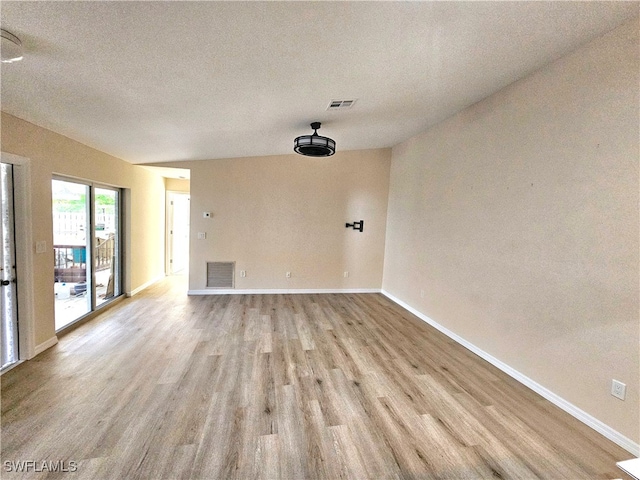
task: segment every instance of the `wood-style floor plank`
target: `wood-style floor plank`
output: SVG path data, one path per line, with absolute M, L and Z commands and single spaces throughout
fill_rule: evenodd
M 479 479 L 589 479 L 626 478 L 614 463 L 629 457 L 628 453 L 379 294 L 187 296 L 184 277 L 170 277 L 62 337 L 56 347 L 2 375 L 2 478 L 145 479 Z M 31 461 L 76 462 L 76 472 L 8 472 L 4 462 Z

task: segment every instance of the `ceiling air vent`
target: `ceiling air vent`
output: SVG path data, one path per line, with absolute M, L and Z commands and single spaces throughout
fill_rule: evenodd
M 207 262 L 206 266 L 207 268 L 207 282 L 206 284 L 207 288 L 218 288 L 222 289 L 229 288 L 234 288 L 234 280 L 235 262 Z
M 351 108 L 356 101 L 356 99 L 351 99 L 347 100 L 332 100 L 327 108 L 327 110 L 331 111 L 334 110 L 343 110 Z

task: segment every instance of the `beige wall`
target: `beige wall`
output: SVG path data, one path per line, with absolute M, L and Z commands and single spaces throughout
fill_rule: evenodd
M 636 442 L 640 440 L 638 411 L 639 399 L 639 219 L 638 132 L 639 78 L 638 21 L 620 28 L 393 149 L 383 289 Z M 627 384 L 627 401 L 618 400 L 609 394 L 613 377 Z
M 169 178 L 165 178 L 165 187 L 167 191 L 182 192 L 186 193 L 190 192 L 190 180 L 186 179 Z
M 2 112 L 1 151 L 30 159 L 32 215 L 32 227 L 33 241 L 46 241 L 47 253 L 33 255 L 35 342 L 37 346 L 55 335 L 54 315 L 52 225 L 51 180 L 54 173 L 130 189 L 126 192 L 129 202 L 126 206 L 128 231 L 125 253 L 127 277 L 125 286 L 129 292 L 162 275 L 164 258 L 164 180 L 156 174 L 100 152 L 70 139 Z
M 191 199 L 190 290 L 205 289 L 207 261 L 236 261 L 236 289 L 380 289 L 383 261 L 390 160 L 390 149 L 374 150 L 340 152 L 331 157 L 318 159 L 294 155 L 188 162 L 180 162 L 179 167 L 191 169 Z M 365 219 L 365 227 L 362 233 L 345 228 L 345 223 Z M 197 232 L 207 232 L 207 240 L 197 240 Z M 204 210 L 212 213 L 211 220 L 201 217 Z M 247 270 L 246 279 L 239 276 L 239 270 Z M 287 271 L 291 272 L 291 279 L 284 277 Z M 345 271 L 349 272 L 349 278 L 342 276 Z

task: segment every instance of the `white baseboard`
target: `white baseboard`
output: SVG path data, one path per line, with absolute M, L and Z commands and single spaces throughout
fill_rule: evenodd
M 55 335 L 46 341 L 40 344 L 35 347 L 34 356 L 38 355 L 39 354 L 58 343 L 58 339 Z
M 640 456 L 640 445 L 604 423 L 523 374 L 449 330 L 383 289 L 381 293 L 391 300 L 477 355 L 529 388 L 574 417 L 626 450 L 637 457 Z
M 250 294 L 254 295 L 259 294 L 334 294 L 357 293 L 380 293 L 381 289 L 369 289 L 364 288 L 360 289 L 216 289 L 190 290 L 186 293 L 189 295 L 231 295 Z
M 126 293 L 127 298 L 128 297 L 132 297 L 157 282 L 165 278 L 165 274 L 162 274 L 157 277 L 147 282 L 131 291 Z

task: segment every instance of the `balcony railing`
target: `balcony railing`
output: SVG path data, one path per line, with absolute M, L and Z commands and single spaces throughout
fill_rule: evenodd
M 54 269 L 55 281 L 59 282 L 74 283 L 82 282 L 86 281 L 86 247 L 78 245 L 54 245 Z M 106 239 L 98 238 L 94 250 L 95 271 L 111 270 L 113 260 L 115 253 L 115 240 L 112 234 Z

